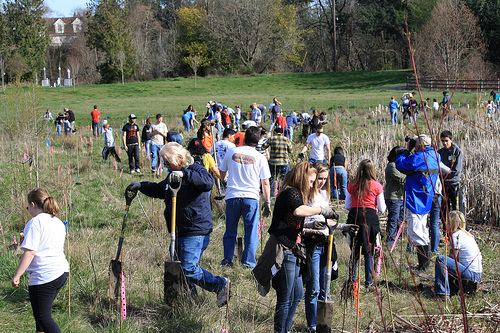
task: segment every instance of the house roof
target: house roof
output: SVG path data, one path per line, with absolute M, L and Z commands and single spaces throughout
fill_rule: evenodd
M 64 34 L 67 34 L 74 35 L 73 24 L 75 23 L 79 23 L 83 25 L 82 18 L 80 17 L 65 17 L 61 18 L 46 18 L 47 26 L 48 26 L 49 34 L 50 35 L 56 34 L 55 27 L 57 22 L 60 21 L 65 24 L 64 25 L 65 29 L 64 30 Z

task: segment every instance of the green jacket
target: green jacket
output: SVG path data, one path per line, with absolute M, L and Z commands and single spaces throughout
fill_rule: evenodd
M 384 191 L 384 195 L 386 200 L 403 200 L 404 196 L 404 192 L 406 176 L 402 173 L 396 169 L 395 162 L 391 162 L 386 166 L 385 173 L 385 180 L 386 182 Z

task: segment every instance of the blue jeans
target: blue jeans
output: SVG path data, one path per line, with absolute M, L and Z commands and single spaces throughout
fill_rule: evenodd
M 294 134 L 293 126 L 288 126 L 286 130 L 285 131 L 285 135 L 292 143 L 293 141 L 293 132 Z
M 221 123 L 216 123 L 215 126 L 217 128 L 217 132 L 216 137 L 217 137 L 217 141 L 221 140 L 223 134 L 224 128 Z
M 317 305 L 318 300 L 325 301 L 325 278 L 327 262 L 326 261 L 326 256 L 327 248 L 324 246 L 318 246 L 313 254 L 311 264 L 310 278 L 306 284 L 305 301 L 305 309 L 307 322 L 307 326 L 312 329 L 316 329 Z
M 392 124 L 396 124 L 398 123 L 397 118 L 398 111 L 396 110 L 391 110 L 391 122 Z
M 100 136 L 99 135 L 99 122 L 92 121 L 92 127 L 93 135 L 96 137 Z
M 343 167 L 332 167 L 330 170 L 330 181 L 332 194 L 332 198 L 336 199 L 345 200 L 347 193 L 347 184 L 348 178 L 346 169 Z M 336 176 L 337 184 L 335 184 L 335 172 Z
M 364 255 L 365 263 L 365 286 L 369 286 L 372 285 L 373 277 L 373 257 L 370 252 Z M 353 281 L 355 281 L 357 277 L 357 270 L 358 272 L 357 266 L 359 263 L 359 252 L 357 256 L 358 257 L 355 264 L 355 268 L 353 276 Z
M 239 218 L 242 216 L 244 223 L 244 249 L 242 254 L 241 263 L 245 266 L 252 267 L 252 268 L 256 266 L 255 254 L 259 243 L 258 235 L 259 213 L 259 201 L 255 199 L 241 198 L 226 199 L 226 230 L 223 237 L 224 257 L 221 264 L 232 263 L 236 241 Z
M 62 125 L 60 124 L 56 124 L 56 135 L 60 135 L 58 136 L 62 135 Z
M 275 188 L 275 180 L 283 180 L 285 175 L 289 170 L 289 166 L 288 164 L 286 165 L 269 165 L 271 176 L 270 183 L 271 181 L 271 196 L 274 196 Z
M 201 235 L 199 236 L 191 236 L 181 237 L 178 239 L 179 259 L 184 272 L 190 283 L 192 289 L 196 294 L 196 289 L 193 283 L 210 292 L 217 292 L 225 285 L 225 279 L 219 276 L 215 276 L 211 273 L 197 265 L 204 251 L 208 246 L 210 239 L 210 235 Z
M 163 146 L 164 145 L 158 145 L 152 144 L 151 147 L 151 153 L 152 151 L 151 160 L 151 167 L 152 169 L 156 169 L 160 162 L 161 164 L 162 162 L 162 160 L 160 156 L 160 151 Z M 160 160 L 159 162 L 157 161 Z
M 322 159 L 324 160 L 309 158 L 308 162 L 312 164 L 316 163 L 317 162 L 321 162 L 327 164 L 328 164 L 326 160 Z
M 466 279 L 471 280 L 475 282 L 479 282 L 482 274 L 473 272 L 465 266 L 460 263 L 461 262 L 456 263 L 454 259 L 440 254 L 437 258 L 435 266 L 435 281 L 434 290 L 437 295 L 449 295 L 450 293 L 448 272 L 456 276 L 457 276 L 456 270 L 456 266 L 458 263 L 458 268 L 461 275 L 461 280 Z M 445 272 L 445 268 L 447 268 L 447 272 Z M 446 267 L 445 265 L 445 259 L 446 261 Z
M 387 242 L 388 246 L 392 246 L 395 240 L 397 233 L 399 225 L 403 220 L 404 216 L 404 200 L 394 200 L 386 199 L 385 201 L 387 208 L 388 213 L 386 230 Z
M 191 130 L 190 121 L 190 120 L 184 117 L 182 117 L 182 121 L 185 129 L 186 131 L 190 131 Z
M 144 142 L 146 153 L 146 159 L 151 159 L 151 151 L 152 147 L 151 140 L 148 140 Z
M 439 223 L 440 213 L 441 209 L 440 209 L 442 201 L 442 197 L 440 195 L 436 195 L 433 200 L 432 206 L 430 214 L 429 230 L 430 234 L 430 244 L 431 246 L 430 251 L 435 253 L 439 253 L 440 229 Z
M 281 332 L 285 333 L 290 331 L 294 314 L 299 303 L 303 296 L 303 288 L 301 275 L 299 277 L 300 268 L 297 264 L 295 255 L 290 251 L 284 251 L 284 258 L 281 269 L 277 273 L 272 280 L 272 287 L 276 290 L 277 298 L 276 306 L 274 316 L 274 332 Z

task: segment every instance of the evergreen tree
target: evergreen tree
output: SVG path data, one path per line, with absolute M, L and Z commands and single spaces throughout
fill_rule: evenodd
M 110 83 L 129 78 L 133 75 L 136 66 L 135 59 L 135 51 L 132 46 L 131 41 L 130 27 L 127 23 L 128 12 L 119 0 L 94 0 L 89 5 L 90 9 L 88 16 L 88 28 L 86 32 L 87 41 L 87 45 L 91 48 L 101 51 L 105 54 L 105 61 L 98 68 L 101 74 L 103 83 Z
M 2 49 L 6 46 L 11 50 L 8 55 L 16 59 L 17 64 L 21 59 L 26 65 L 23 73 L 17 72 L 16 75 L 21 75 L 27 78 L 34 78 L 35 74 L 45 65 L 45 57 L 46 51 L 50 43 L 46 22 L 42 17 L 45 13 L 43 0 L 6 0 L 3 5 L 4 17 L 4 25 L 9 33 L 1 38 Z

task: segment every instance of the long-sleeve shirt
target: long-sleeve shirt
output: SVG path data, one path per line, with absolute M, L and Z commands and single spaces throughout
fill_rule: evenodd
M 105 135 L 105 141 L 104 139 L 105 145 L 105 147 L 109 148 L 111 147 L 115 147 L 115 144 L 112 129 L 110 126 L 108 129 L 104 131 Z
M 444 176 L 444 183 L 450 185 L 455 185 L 459 184 L 462 170 L 463 168 L 463 155 L 461 149 L 453 142 L 450 149 L 441 148 L 438 152 L 441 157 L 442 163 L 446 165 L 446 166 L 450 168 L 450 173 Z
M 385 173 L 385 179 L 386 181 L 385 186 L 385 190 L 384 192 L 386 200 L 403 200 L 406 175 L 397 170 L 395 162 L 391 162 L 386 166 Z
M 284 165 L 288 164 L 288 157 L 290 153 L 291 155 L 292 149 L 292 145 L 289 139 L 281 135 L 276 135 L 263 144 L 262 149 L 270 148 L 270 153 L 269 164 L 273 166 Z
M 399 155 L 396 160 L 396 168 L 407 176 L 405 185 L 406 195 L 406 207 L 412 212 L 420 215 L 429 213 L 431 209 L 434 196 L 434 192 L 438 179 L 441 159 L 439 154 L 435 151 L 433 147 L 428 147 L 423 151 L 417 152 L 407 157 L 403 154 Z

